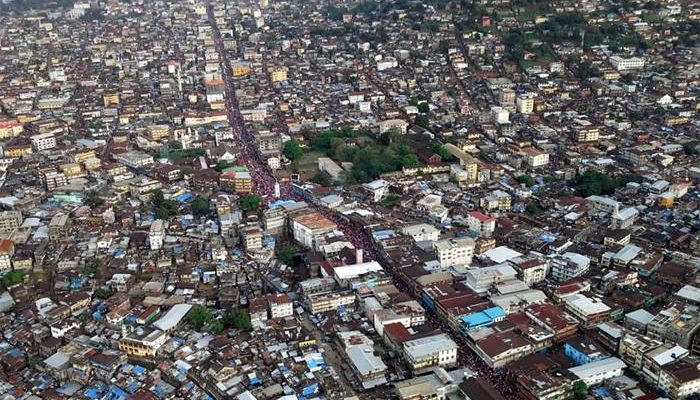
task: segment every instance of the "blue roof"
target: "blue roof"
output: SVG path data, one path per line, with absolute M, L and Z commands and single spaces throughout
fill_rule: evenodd
M 84 394 L 89 398 L 95 399 L 99 397 L 99 392 L 97 388 L 87 388 L 89 389 L 85 390 Z
M 189 193 L 185 193 L 176 197 L 176 200 L 179 202 L 185 202 L 189 200 L 194 197 L 193 194 Z
M 482 312 L 473 313 L 468 315 L 463 316 L 462 321 L 469 327 L 475 327 L 491 323 L 492 319 L 489 316 Z
M 501 318 L 506 316 L 506 314 L 504 310 L 500 307 L 499 306 L 495 306 L 481 311 L 492 319 Z
M 145 367 L 139 366 L 138 365 L 134 367 L 133 373 L 138 376 L 142 374 L 142 373 L 146 371 Z

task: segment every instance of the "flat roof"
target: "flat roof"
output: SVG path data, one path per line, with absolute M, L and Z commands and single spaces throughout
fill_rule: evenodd
M 336 277 L 341 280 L 351 278 L 360 275 L 372 272 L 384 270 L 379 263 L 375 261 L 371 261 L 366 263 L 356 264 L 347 265 L 334 268 L 334 272 Z
M 700 302 L 700 288 L 690 285 L 684 285 L 676 294 L 676 296 L 690 300 L 694 302 Z
M 519 257 L 524 255 L 506 246 L 498 246 L 481 254 L 485 256 L 497 263 L 501 263 Z
M 411 355 L 413 359 L 421 359 L 427 357 L 440 351 L 445 351 L 453 348 L 457 349 L 457 344 L 447 335 L 445 333 L 411 340 L 404 342 L 404 350 Z
M 585 379 L 606 372 L 620 369 L 624 369 L 626 365 L 623 361 L 616 357 L 610 357 L 608 358 L 592 362 L 579 366 L 570 368 L 569 371 L 581 379 Z
M 319 213 L 311 213 L 307 214 L 301 215 L 295 218 L 294 221 L 312 230 L 317 229 L 336 229 L 336 224 L 332 221 Z
M 164 331 L 168 331 L 178 325 L 181 320 L 185 317 L 192 307 L 192 305 L 186 304 L 176 304 L 162 317 L 152 324 L 154 326 Z

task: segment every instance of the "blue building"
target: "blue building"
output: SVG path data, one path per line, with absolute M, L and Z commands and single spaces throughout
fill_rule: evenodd
M 592 339 L 585 336 L 574 336 L 568 340 L 564 345 L 564 351 L 566 356 L 576 365 L 583 365 L 592 362 L 608 358 L 611 356 L 607 351 L 603 349 L 601 345 Z
M 494 306 L 481 311 L 465 315 L 461 318 L 463 326 L 466 330 L 470 330 L 490 325 L 496 322 L 502 321 L 506 317 L 506 313 L 500 306 Z

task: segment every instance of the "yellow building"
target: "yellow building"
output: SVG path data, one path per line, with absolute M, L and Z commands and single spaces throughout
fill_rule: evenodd
M 659 196 L 659 206 L 669 208 L 673 207 L 674 202 L 674 198 L 673 194 L 669 193 L 664 193 Z
M 88 159 L 97 157 L 96 156 L 96 152 L 93 150 L 86 150 L 88 151 L 83 151 L 74 153 L 72 158 L 75 163 L 81 163 Z
M 16 145 L 14 146 L 9 146 L 4 149 L 4 153 L 5 157 L 10 158 L 19 158 L 25 155 L 33 153 L 31 145 Z
M 105 107 L 107 107 L 111 105 L 119 105 L 120 103 L 120 98 L 119 94 L 113 93 L 109 93 L 111 94 L 104 94 L 103 97 L 103 102 Z
M 76 163 L 66 163 L 68 164 L 64 164 L 60 165 L 60 169 L 68 179 L 79 176 L 83 175 L 83 171 L 80 165 Z
M 232 72 L 235 77 L 244 76 L 250 73 L 250 64 L 248 63 L 239 62 L 232 65 Z
M 273 69 L 270 75 L 272 83 L 273 82 L 287 81 L 287 70 L 283 68 L 275 68 L 277 69 Z
M 159 349 L 168 340 L 168 335 L 161 330 L 144 327 L 145 328 L 138 328 L 132 332 L 127 333 L 119 340 L 118 344 L 120 350 L 126 352 L 128 356 L 145 357 L 154 357 Z
M 23 124 L 18 121 L 0 121 L 0 139 L 4 139 L 19 136 L 23 131 Z
M 147 129 L 147 135 L 149 140 L 157 141 L 170 138 L 170 127 L 167 125 L 150 125 Z

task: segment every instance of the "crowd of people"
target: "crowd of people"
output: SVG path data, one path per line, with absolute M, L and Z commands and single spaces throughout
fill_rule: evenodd
M 230 63 L 224 48 L 218 28 L 210 11 L 209 16 L 214 33 L 216 47 L 220 55 L 227 96 L 226 95 L 228 118 L 236 141 L 241 144 L 239 157 L 239 161 L 247 166 L 252 178 L 254 192 L 262 196 L 265 204 L 275 196 L 275 187 L 278 182 L 269 166 L 263 160 L 255 144 L 257 140 L 246 128 L 238 106 Z M 429 314 L 428 323 L 433 327 L 449 334 L 459 346 L 458 361 L 459 366 L 466 366 L 492 384 L 505 398 L 514 400 L 518 398 L 513 387 L 503 370 L 490 368 L 469 348 L 464 338 L 434 316 Z M 367 233 L 362 228 L 343 218 L 336 213 L 321 207 L 316 207 L 318 212 L 333 221 L 355 247 L 363 249 L 365 260 L 377 260 L 379 255 L 375 244 Z M 279 182 L 279 195 L 284 198 L 298 198 L 291 190 L 291 184 L 287 182 Z M 394 285 L 403 292 L 410 293 L 408 286 L 396 273 L 392 273 Z

